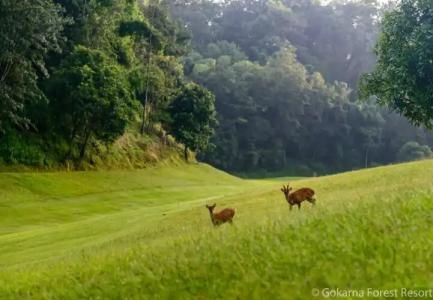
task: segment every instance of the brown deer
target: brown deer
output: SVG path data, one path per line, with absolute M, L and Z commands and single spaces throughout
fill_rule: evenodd
M 286 199 L 290 206 L 290 210 L 292 210 L 293 205 L 298 205 L 298 209 L 299 211 L 301 207 L 301 203 L 306 200 L 314 205 L 316 200 L 314 197 L 315 191 L 309 188 L 302 188 L 292 193 L 289 192 L 293 189 L 289 186 L 289 184 L 286 186 L 283 185 L 283 188 L 280 189 L 284 194 Z
M 213 213 L 214 208 L 215 210 L 216 204 L 210 205 L 212 206 L 206 205 L 206 206 L 209 211 L 211 219 L 212 222 L 214 226 L 218 226 L 222 224 L 227 222 L 231 224 L 232 224 L 232 220 L 235 214 L 235 210 L 231 208 L 226 208 L 219 212 L 215 213 Z

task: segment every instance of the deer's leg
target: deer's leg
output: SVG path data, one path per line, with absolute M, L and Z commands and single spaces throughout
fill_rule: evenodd
M 298 205 L 298 210 L 302 209 L 301 208 L 301 203 L 296 204 Z
M 290 211 L 292 211 L 292 209 L 293 205 L 289 204 L 290 208 Z

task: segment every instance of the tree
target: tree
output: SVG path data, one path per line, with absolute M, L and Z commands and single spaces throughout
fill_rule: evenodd
M 61 9 L 50 0 L 23 0 L 19 1 L 11 0 L 1 0 L 0 5 L 0 110 L 0 131 L 4 130 L 7 124 L 20 126 L 24 128 L 30 126 L 30 121 L 24 113 L 27 104 L 43 99 L 43 95 L 38 87 L 37 82 L 39 77 L 49 75 L 45 65 L 45 56 L 50 51 L 60 51 L 59 44 L 61 40 L 61 32 L 66 21 L 61 17 Z
M 116 138 L 123 134 L 136 104 L 129 86 L 124 70 L 101 51 L 89 49 L 83 46 L 78 46 L 75 50 L 66 60 L 60 69 L 55 72 L 48 84 L 48 93 L 52 102 L 50 106 L 53 111 L 54 125 L 62 136 L 69 142 L 69 156 L 77 145 L 81 161 L 84 157 L 90 140 L 94 139 L 104 142 L 111 142 Z
M 258 170 L 275 171 L 285 169 L 295 170 L 297 166 L 308 167 L 322 173 L 364 166 L 366 160 L 377 162 L 380 153 L 384 152 L 382 137 L 383 121 L 381 116 L 383 112 L 376 103 L 365 105 L 357 103 L 355 92 L 360 74 L 372 69 L 376 56 L 372 53 L 378 30 L 377 22 L 380 11 L 373 1 L 332 1 L 326 6 L 315 0 L 255 1 L 197 1 L 172 1 L 171 8 L 174 14 L 182 18 L 193 35 L 192 43 L 195 50 L 184 58 L 185 74 L 194 81 L 206 87 L 215 95 L 219 124 L 212 141 L 216 145 L 213 149 L 200 154 L 200 158 L 222 169 L 240 172 Z M 385 154 L 380 157 L 387 159 L 391 156 Z M 413 135 L 415 130 L 409 127 Z
M 430 147 L 426 145 L 421 145 L 416 142 L 412 141 L 404 144 L 400 149 L 397 154 L 397 157 L 398 161 L 402 162 L 432 158 L 433 157 L 433 153 Z
M 173 21 L 169 18 L 168 10 L 166 6 L 158 1 L 151 1 L 146 5 L 142 4 L 141 11 L 146 20 L 134 20 L 120 22 L 119 30 L 120 36 L 130 36 L 134 38 L 136 55 L 141 60 L 141 64 L 132 73 L 131 80 L 136 98 L 142 103 L 142 116 L 141 133 L 143 134 L 152 124 L 161 120 L 161 116 L 160 112 L 164 110 L 182 81 L 183 73 L 182 66 L 176 58 L 187 53 L 190 37 L 189 33 L 178 23 Z
M 184 152 L 185 160 L 188 161 L 188 149 L 195 151 L 199 151 L 207 149 L 209 145 L 209 141 L 214 132 L 214 127 L 217 125 L 215 107 L 215 98 L 213 94 L 206 89 L 196 84 L 190 83 L 185 86 L 179 94 L 173 101 L 168 108 L 170 118 L 168 131 L 180 142 L 184 144 Z
M 376 46 L 378 61 L 376 68 L 372 73 L 367 74 L 363 77 L 361 90 L 363 97 L 375 96 L 380 104 L 388 106 L 408 118 L 411 123 L 433 129 L 433 50 L 431 46 L 433 42 L 433 2 L 428 0 L 402 0 L 396 9 L 386 14 L 382 22 L 380 38 Z

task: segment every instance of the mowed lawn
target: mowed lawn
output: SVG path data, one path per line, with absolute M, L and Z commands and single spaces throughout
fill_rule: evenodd
M 169 166 L 137 171 L 52 173 L 0 173 L 0 298 L 9 299 L 312 299 L 312 288 L 366 289 L 433 288 L 433 160 L 411 163 L 323 177 L 292 181 L 295 188 L 307 186 L 316 190 L 317 204 L 314 208 L 308 203 L 304 203 L 301 210 L 290 211 L 280 190 L 281 180 L 241 180 L 202 164 Z M 217 203 L 217 209 L 229 206 L 236 209 L 234 224 L 213 228 L 205 204 Z

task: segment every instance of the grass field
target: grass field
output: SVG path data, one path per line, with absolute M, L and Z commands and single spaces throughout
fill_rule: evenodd
M 281 179 L 267 180 L 241 180 L 204 165 L 181 165 L 174 167 L 162 167 L 139 171 L 52 173 L 0 173 L 0 299 L 312 299 L 312 288 L 357 289 L 433 288 L 433 160 L 294 181 L 293 187 L 309 186 L 317 191 L 317 205 L 313 208 L 306 202 L 301 209 L 290 212 L 280 191 Z M 236 209 L 234 224 L 213 228 L 205 204 L 217 203 L 217 209 L 228 206 Z M 326 297 L 321 293 L 317 299 Z

